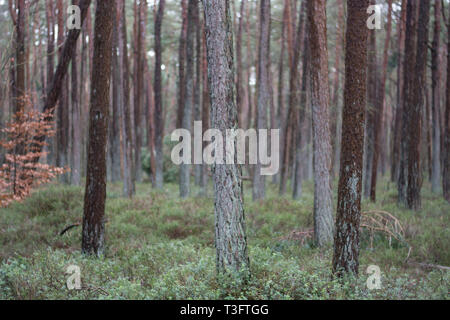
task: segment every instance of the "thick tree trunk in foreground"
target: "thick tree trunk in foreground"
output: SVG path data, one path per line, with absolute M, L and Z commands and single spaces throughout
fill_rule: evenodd
M 212 127 L 219 130 L 224 138 L 227 129 L 237 128 L 237 113 L 234 88 L 233 39 L 230 5 L 230 0 L 204 0 L 206 33 L 207 39 L 208 78 L 209 82 L 211 105 L 211 117 Z M 241 167 L 237 165 L 212 165 L 215 199 L 215 226 L 216 266 L 219 273 L 233 274 L 246 277 L 243 273 L 236 274 L 237 272 L 248 269 L 249 265 L 245 227 L 245 218 L 243 205 L 241 171 Z M 224 153 L 223 162 L 227 158 Z
M 315 188 L 314 195 L 314 237 L 317 245 L 322 246 L 332 241 L 333 235 L 333 214 L 332 195 L 330 183 L 331 155 L 330 131 L 329 122 L 329 94 L 328 71 L 328 60 L 326 30 L 326 0 L 308 0 L 309 35 L 310 39 L 311 66 L 310 73 L 311 101 L 313 124 L 314 172 L 314 184 Z
M 359 263 L 358 259 L 359 253 L 359 233 L 361 213 L 361 201 L 363 158 L 364 132 L 366 97 L 367 44 L 368 34 L 366 26 L 368 0 L 347 0 L 348 13 L 347 18 L 345 83 L 343 117 L 342 150 L 340 165 L 340 174 L 338 194 L 338 204 L 336 222 L 336 231 L 334 245 L 333 272 L 339 276 L 343 272 L 358 273 Z
M 90 117 L 89 146 L 88 144 L 88 159 L 84 205 L 83 227 L 82 234 L 82 253 L 89 254 L 101 255 L 104 251 L 105 206 L 106 194 L 106 146 L 108 134 L 108 115 L 110 99 L 110 89 L 112 46 L 112 34 L 115 10 L 115 6 L 108 0 L 97 0 L 97 6 L 95 18 L 94 52 L 91 88 Z
M 182 128 L 191 132 L 192 126 L 192 119 L 194 92 L 194 50 L 195 28 L 195 21 L 194 16 L 195 12 L 196 0 L 188 0 L 187 32 L 186 41 L 186 72 L 184 82 L 184 98 L 183 105 L 184 103 L 182 122 Z M 182 164 L 180 167 L 180 197 L 185 198 L 189 196 L 190 190 L 190 173 L 191 165 L 187 164 Z
M 155 21 L 155 65 L 154 86 L 155 108 L 155 155 L 156 159 L 155 184 L 155 188 L 162 189 L 163 185 L 163 133 L 164 129 L 163 116 L 162 93 L 162 80 L 161 69 L 162 59 L 161 36 L 161 28 L 164 14 L 165 0 L 160 0 L 158 11 Z
M 270 76 L 270 25 L 271 27 L 270 19 L 271 15 L 270 10 L 270 0 L 262 0 L 260 7 L 260 25 L 259 40 L 258 63 L 258 81 L 257 114 L 257 130 L 267 129 L 267 108 L 271 100 L 270 89 L 271 85 Z M 265 199 L 265 177 L 260 174 L 262 165 L 261 165 L 259 157 L 260 152 L 259 149 L 261 143 L 259 140 L 258 147 L 258 161 L 253 176 L 253 200 Z
M 443 167 L 443 189 L 444 197 L 450 204 L 450 33 L 448 33 L 448 45 L 447 68 L 447 75 L 446 98 L 446 105 L 444 121 L 444 133 L 443 137 L 444 141 Z M 448 14 L 449 23 L 450 25 L 450 8 L 449 10 L 449 16 Z

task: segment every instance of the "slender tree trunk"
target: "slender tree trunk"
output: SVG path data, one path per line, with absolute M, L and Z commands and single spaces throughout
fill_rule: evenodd
M 447 56 L 447 73 L 446 96 L 446 104 L 444 120 L 444 132 L 443 139 L 444 143 L 443 154 L 443 179 L 442 177 L 443 185 L 443 191 L 444 197 L 450 204 L 450 32 L 448 33 Z M 448 18 L 449 19 L 448 23 L 450 26 L 450 9 L 449 7 Z
M 196 68 L 195 73 L 194 99 L 194 121 L 202 121 L 202 115 L 201 96 L 202 74 L 202 49 L 201 44 L 202 38 L 201 31 L 201 27 L 199 7 L 198 2 L 195 6 L 195 38 L 196 42 L 195 55 L 195 64 Z M 195 185 L 200 186 L 201 184 L 201 176 L 202 166 L 203 165 L 199 164 L 194 166 Z
M 259 39 L 258 62 L 258 88 L 257 111 L 257 130 L 267 129 L 267 108 L 271 100 L 270 91 L 271 84 L 270 79 L 270 31 L 271 7 L 270 0 L 262 0 L 260 7 L 260 26 Z M 262 166 L 259 158 L 261 141 L 258 142 L 258 161 L 253 176 L 253 200 L 265 199 L 265 177 L 260 174 L 261 168 Z
M 400 196 L 400 191 L 406 191 L 406 204 L 409 209 L 418 210 L 421 206 L 421 197 L 420 193 L 422 182 L 422 178 L 420 162 L 421 128 L 422 109 L 424 100 L 424 94 L 423 90 L 425 82 L 426 61 L 427 57 L 428 26 L 429 18 L 430 0 L 424 0 L 420 2 L 417 32 L 417 45 L 413 68 L 408 70 L 414 70 L 414 76 L 409 85 L 409 90 L 404 93 L 411 96 L 408 99 L 408 107 L 404 107 L 403 114 L 403 127 L 404 139 L 402 151 L 404 155 L 402 158 L 402 168 L 399 181 L 402 188 L 399 188 L 399 199 L 403 199 Z M 411 9 L 411 14 L 416 12 Z
M 26 80 L 26 48 L 25 41 L 26 27 L 25 23 L 26 17 L 26 5 L 25 0 L 16 0 L 17 8 L 17 20 L 15 25 L 16 27 L 16 41 L 15 74 L 15 91 L 16 95 L 15 108 L 15 112 L 24 112 L 27 103 Z
M 209 98 L 208 77 L 207 54 L 206 42 L 205 21 L 202 22 L 202 28 L 201 32 L 203 41 L 202 44 L 202 52 L 203 50 L 202 59 L 202 78 L 203 84 L 202 91 L 202 112 L 203 134 L 209 129 L 210 125 L 210 102 Z M 207 164 L 202 166 L 201 188 L 200 195 L 207 196 L 208 174 L 208 168 Z M 207 142 L 205 140 L 203 144 L 204 149 L 207 145 Z
M 187 0 L 181 0 L 182 20 L 182 24 L 179 42 L 179 47 L 178 66 L 179 70 L 178 87 L 178 99 L 177 122 L 177 129 L 182 127 L 183 114 L 185 95 L 185 71 L 186 49 L 187 25 L 188 25 L 187 12 Z
M 440 120 L 441 98 L 441 74 L 440 49 L 441 43 L 440 39 L 441 35 L 441 0 L 434 0 L 434 35 L 432 49 L 432 127 L 432 171 L 431 176 L 432 192 L 438 192 L 440 188 L 440 180 L 442 172 L 441 169 L 441 133 Z
M 295 40 L 292 39 L 293 37 L 291 28 L 292 24 L 290 17 L 290 9 L 287 13 L 288 19 L 287 23 L 288 35 L 288 46 L 290 66 L 289 97 L 289 102 L 287 114 L 285 119 L 284 140 L 283 154 L 281 158 L 281 164 L 280 187 L 279 192 L 282 196 L 286 191 L 286 186 L 289 174 L 289 164 L 292 157 L 293 159 L 292 145 L 294 145 L 294 141 L 293 141 L 296 123 L 295 122 L 298 104 L 299 69 L 300 52 L 303 52 L 303 44 L 304 26 L 305 24 L 302 11 L 306 7 L 300 8 L 298 28 Z M 291 6 L 287 4 L 289 8 Z
M 242 127 L 244 123 L 245 110 L 244 107 L 245 106 L 244 101 L 244 81 L 243 72 L 242 49 L 242 37 L 244 25 L 244 19 L 246 3 L 246 0 L 242 0 L 241 2 L 239 20 L 237 36 L 236 43 L 236 51 L 237 71 L 236 94 L 237 100 L 238 118 L 239 126 Z
M 186 43 L 186 72 L 184 82 L 185 89 L 184 90 L 184 102 L 182 128 L 191 132 L 192 128 L 192 117 L 194 93 L 194 53 L 195 19 L 194 15 L 196 5 L 195 0 L 188 0 L 187 30 Z M 191 165 L 187 164 L 182 164 L 180 168 L 180 194 L 181 198 L 185 198 L 189 196 L 190 192 L 190 173 Z
M 359 265 L 359 233 L 361 213 L 361 200 L 362 182 L 364 133 L 367 81 L 366 75 L 367 65 L 367 44 L 368 34 L 366 25 L 368 0 L 347 0 L 348 13 L 347 18 L 344 99 L 343 118 L 342 151 L 340 165 L 340 175 L 338 191 L 338 204 L 336 222 L 336 231 L 334 243 L 333 272 L 338 275 L 345 273 L 358 273 Z
M 398 46 L 398 50 L 397 81 L 397 98 L 394 124 L 392 157 L 391 174 L 391 182 L 397 183 L 399 176 L 400 159 L 401 139 L 402 118 L 404 98 L 404 61 L 405 39 L 407 0 L 402 0 L 401 13 L 401 18 L 399 26 Z
M 330 183 L 331 155 L 331 142 L 329 122 L 329 95 L 328 72 L 328 60 L 326 30 L 326 0 L 308 0 L 308 9 L 311 62 L 310 77 L 312 117 L 313 121 L 314 175 L 314 237 L 317 245 L 322 246 L 332 241 L 333 233 L 333 213 L 332 196 Z
M 404 72 L 404 84 L 402 114 L 401 126 L 400 161 L 397 186 L 398 188 L 398 204 L 407 205 L 408 167 L 408 150 L 411 137 L 409 136 L 408 127 L 411 123 L 410 116 L 412 114 L 410 106 L 413 104 L 413 85 L 412 72 Z M 409 70 L 414 70 L 416 58 L 417 38 L 417 26 L 416 13 L 417 3 L 408 0 L 407 5 L 405 39 L 404 71 Z
M 372 176 L 372 169 L 374 149 L 375 131 L 375 113 L 377 102 L 378 67 L 377 58 L 376 34 L 376 30 L 369 30 L 368 74 L 368 96 L 366 114 L 365 140 L 364 151 L 364 158 L 363 187 L 364 197 L 367 198 L 370 196 L 370 191 Z M 370 0 L 371 5 L 376 5 L 376 0 Z
M 122 87 L 121 122 L 122 138 L 123 144 L 122 149 L 123 149 L 122 153 L 124 176 L 123 174 L 124 183 L 123 190 L 124 194 L 130 198 L 132 197 L 134 188 L 133 186 L 132 171 L 132 138 L 131 121 L 130 100 L 129 91 L 130 93 L 129 74 L 129 64 L 127 44 L 126 17 L 125 3 L 124 0 L 119 0 L 121 14 L 119 28 L 116 32 L 119 34 L 119 49 L 120 57 L 122 57 L 119 62 L 121 65 L 119 70 L 123 70 L 123 77 L 121 77 Z
M 388 15 L 386 29 L 386 35 L 384 51 L 383 58 L 383 66 L 381 79 L 378 90 L 377 107 L 375 111 L 375 121 L 374 144 L 374 150 L 372 164 L 370 195 L 371 201 L 374 202 L 376 201 L 376 191 L 378 167 L 379 160 L 381 152 L 381 139 L 383 126 L 384 112 L 385 96 L 385 92 L 387 77 L 387 72 L 389 53 L 389 48 L 391 32 L 392 20 L 392 0 L 388 0 Z
M 162 59 L 161 36 L 161 27 L 164 14 L 165 0 L 160 0 L 158 11 L 155 21 L 155 67 L 154 84 L 155 106 L 155 153 L 156 161 L 155 184 L 155 188 L 162 189 L 163 185 L 163 139 L 164 125 L 163 116 L 162 93 L 162 82 L 161 69 Z
M 71 153 L 72 157 L 71 180 L 71 184 L 78 186 L 81 184 L 81 123 L 80 118 L 81 114 L 80 107 L 78 85 L 78 60 L 77 55 L 78 51 L 77 44 L 74 45 L 72 56 L 71 86 L 72 114 L 72 151 Z M 79 1 L 77 0 L 73 0 L 72 3 L 74 5 L 78 5 Z
M 296 137 L 295 172 L 295 178 L 293 190 L 293 199 L 299 199 L 302 194 L 302 181 L 304 177 L 303 170 L 306 165 L 303 161 L 305 160 L 304 153 L 305 155 L 305 135 L 307 120 L 306 110 L 307 112 L 308 96 L 307 91 L 309 88 L 309 83 L 308 83 L 310 63 L 309 62 L 310 57 L 309 46 L 309 38 L 305 36 L 304 43 L 303 69 L 302 80 L 302 86 L 301 91 L 299 113 L 297 117 Z
M 334 75 L 332 100 L 333 98 L 333 106 L 336 111 L 336 124 L 334 130 L 332 130 L 332 133 L 336 133 L 336 136 L 334 140 L 334 160 L 332 164 L 333 165 L 332 176 L 334 180 L 334 178 L 338 172 L 339 168 L 339 164 L 341 149 L 342 123 L 342 105 L 339 101 L 340 89 L 341 61 L 342 50 L 342 46 L 344 42 L 344 7 L 343 0 L 337 0 L 338 12 L 338 19 L 336 37 L 335 70 Z
M 60 94 L 57 110 L 57 119 L 56 123 L 57 127 L 57 131 L 56 138 L 57 142 L 56 165 L 59 167 L 64 167 L 68 166 L 69 134 L 69 107 L 67 103 L 68 91 L 68 77 L 64 76 L 62 79 L 61 96 Z M 57 18 L 58 30 L 58 36 L 57 40 L 59 59 L 60 62 L 64 41 L 65 22 L 64 15 L 65 11 L 64 7 L 63 0 L 57 0 L 57 5 L 56 5 L 58 12 Z M 64 183 L 68 183 L 68 175 L 64 174 L 61 179 Z
M 220 131 L 224 138 L 227 129 L 237 128 L 237 113 L 234 90 L 234 69 L 232 24 L 229 0 L 204 0 L 205 19 L 207 42 L 208 75 L 211 104 L 211 117 L 212 127 Z M 242 192 L 241 167 L 235 164 L 217 164 L 213 166 L 213 175 L 215 199 L 215 244 L 217 253 L 216 260 L 217 272 L 246 278 L 247 273 L 242 270 L 248 270 L 249 266 Z M 223 155 L 224 163 L 227 155 Z
M 281 44 L 279 63 L 278 70 L 277 105 L 276 124 L 275 129 L 280 129 L 281 136 L 280 137 L 280 141 L 283 142 L 284 140 L 283 134 L 284 132 L 283 128 L 284 120 L 283 116 L 285 112 L 284 101 L 284 80 L 285 58 L 285 52 L 286 42 L 285 38 L 286 32 L 286 26 L 287 12 L 286 7 L 283 11 L 283 17 L 281 33 Z M 273 183 L 279 182 L 280 175 L 278 172 L 273 178 Z M 280 143 L 280 155 L 284 154 L 283 147 L 284 143 Z
M 73 50 L 81 31 L 75 28 L 69 32 L 67 38 L 60 55 L 60 59 L 55 73 L 54 74 L 45 99 L 43 109 L 42 107 L 43 112 L 48 112 L 51 114 L 44 120 L 49 122 L 53 120 L 54 110 L 56 104 L 60 96 L 63 80 L 68 70 L 69 63 L 71 62 Z M 81 23 L 82 25 L 86 17 L 91 0 L 81 0 L 79 5 L 81 13 Z M 39 136 L 34 139 L 41 143 L 45 140 L 45 136 Z M 42 145 L 40 144 L 36 146 L 38 152 L 42 151 Z M 35 157 L 35 162 L 39 162 L 39 157 Z
M 94 55 L 91 88 L 90 123 L 88 154 L 88 164 L 87 168 L 82 237 L 82 252 L 85 254 L 94 254 L 98 256 L 104 254 L 105 211 L 106 189 L 106 146 L 108 134 L 108 115 L 110 99 L 111 62 L 112 54 L 112 34 L 115 11 L 115 4 L 112 5 L 110 0 L 97 0 L 97 5 L 95 19 L 94 44 Z
M 109 143 L 108 150 L 111 161 L 110 166 L 111 178 L 111 182 L 117 182 L 121 180 L 120 133 L 120 114 L 122 94 L 121 79 L 122 76 L 119 61 L 120 58 L 118 54 L 119 34 L 117 31 L 117 27 L 121 21 L 118 20 L 117 11 L 119 5 L 116 0 L 114 0 L 116 3 L 116 10 L 114 13 L 114 32 L 113 36 L 112 73 L 112 101 L 111 108 L 112 113 L 110 117 L 109 130 Z

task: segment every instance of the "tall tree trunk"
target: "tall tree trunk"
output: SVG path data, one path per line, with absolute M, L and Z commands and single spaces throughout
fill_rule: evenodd
M 201 96 L 202 74 L 202 49 L 201 45 L 202 41 L 201 28 L 201 22 L 198 2 L 195 6 L 195 38 L 196 42 L 195 55 L 195 64 L 196 68 L 195 73 L 194 99 L 194 121 L 202 121 L 202 115 Z M 200 186 L 201 184 L 201 177 L 202 165 L 199 164 L 194 166 L 195 185 Z
M 68 76 L 63 76 L 62 81 L 61 96 L 59 97 L 59 101 L 57 109 L 57 122 L 56 120 L 57 131 L 56 138 L 57 142 L 56 165 L 59 167 L 64 167 L 68 166 L 69 134 L 69 107 L 67 103 L 68 91 Z M 58 48 L 59 60 L 61 59 L 62 47 L 64 43 L 64 39 L 65 21 L 64 16 L 65 10 L 63 0 L 58 0 L 56 5 L 58 12 L 57 16 L 58 32 L 57 42 Z M 68 175 L 64 174 L 61 179 L 64 183 L 68 183 Z
M 72 116 L 72 150 L 71 154 L 72 158 L 71 179 L 71 184 L 78 186 L 81 184 L 81 123 L 80 118 L 81 114 L 79 98 L 78 81 L 78 62 L 77 53 L 78 51 L 77 44 L 74 45 L 72 56 L 71 84 Z M 79 1 L 77 0 L 72 0 L 72 5 L 78 5 Z
M 112 54 L 112 34 L 115 11 L 115 3 L 108 0 L 97 0 L 97 5 L 95 17 L 94 46 L 94 55 L 91 88 L 90 123 L 88 154 L 88 162 L 86 180 L 82 237 L 82 253 L 89 254 L 102 255 L 104 251 L 104 244 L 106 185 L 106 146 L 108 134 L 108 115 L 110 99 L 111 62 Z
M 242 49 L 242 37 L 244 25 L 244 19 L 246 3 L 246 0 L 242 0 L 241 2 L 239 20 L 237 36 L 236 43 L 236 51 L 237 71 L 236 94 L 237 100 L 238 118 L 239 126 L 243 128 L 244 122 L 245 111 L 244 106 L 246 105 L 244 102 L 244 81 L 243 72 Z
M 201 32 L 203 41 L 202 44 L 202 79 L 203 85 L 202 90 L 202 112 L 203 134 L 209 129 L 210 125 L 210 106 L 208 82 L 208 73 L 207 58 L 206 37 L 205 26 L 205 22 L 203 19 Z M 207 196 L 208 174 L 208 168 L 207 164 L 202 166 L 201 188 L 200 195 Z M 207 145 L 207 142 L 205 140 L 203 144 L 204 149 Z
M 333 213 L 332 196 L 330 183 L 331 155 L 331 142 L 329 122 L 329 95 L 328 72 L 328 60 L 326 30 L 326 0 L 308 0 L 308 9 L 311 62 L 310 76 L 311 98 L 311 102 L 313 125 L 314 171 L 314 237 L 317 245 L 322 246 L 332 241 L 333 233 Z
M 292 149 L 295 128 L 296 124 L 295 122 L 298 103 L 299 67 L 300 54 L 303 50 L 303 44 L 304 28 L 305 24 L 303 16 L 304 5 L 300 10 L 297 33 L 295 37 L 292 34 L 292 24 L 290 16 L 290 9 L 287 13 L 288 18 L 287 21 L 288 47 L 290 66 L 289 97 L 289 101 L 288 110 L 285 119 L 284 118 L 285 123 L 283 139 L 284 139 L 283 154 L 281 158 L 281 164 L 280 187 L 279 192 L 282 196 L 286 191 L 286 186 L 289 174 L 289 164 L 292 157 L 291 149 Z M 286 4 L 289 8 L 290 4 Z
M 257 131 L 267 129 L 267 108 L 271 100 L 270 89 L 271 85 L 270 76 L 270 31 L 271 7 L 270 0 L 262 0 L 260 7 L 260 27 L 259 38 L 258 61 L 258 82 L 257 117 Z M 265 199 L 265 177 L 261 175 L 260 171 L 262 166 L 259 158 L 261 141 L 258 141 L 258 161 L 253 176 L 253 200 Z
M 195 25 L 195 8 L 196 4 L 195 0 L 188 0 L 187 30 L 186 43 L 186 72 L 184 82 L 184 102 L 182 128 L 191 132 L 192 128 L 192 116 L 194 92 L 194 47 Z M 187 164 L 182 164 L 180 168 L 180 194 L 181 198 L 185 198 L 189 196 L 190 190 L 190 173 L 191 165 Z
M 417 39 L 417 20 L 416 15 L 417 7 L 417 3 L 413 1 L 407 1 L 405 37 L 404 66 L 403 100 L 401 125 L 400 160 L 397 185 L 398 191 L 398 200 L 399 204 L 407 205 L 408 165 L 408 150 L 410 142 L 410 138 L 408 130 L 411 121 L 409 120 L 411 113 L 410 109 L 413 102 L 413 76 L 411 70 L 414 70 L 416 57 Z M 408 70 L 410 72 L 404 72 Z
M 234 69 L 232 24 L 229 0 L 204 0 L 205 19 L 207 42 L 208 75 L 211 104 L 211 117 L 212 127 L 220 131 L 224 138 L 227 130 L 237 127 L 237 112 L 234 91 Z M 241 271 L 249 269 L 249 262 L 245 226 L 245 218 L 243 204 L 241 172 L 241 167 L 235 164 L 217 164 L 212 167 L 214 184 L 215 202 L 215 226 L 216 266 L 219 273 L 233 274 L 239 276 L 247 276 Z M 227 155 L 222 155 L 224 163 Z
M 72 58 L 73 49 L 79 37 L 81 30 L 75 28 L 69 32 L 60 55 L 60 59 L 56 70 L 54 74 L 46 96 L 44 101 L 43 112 L 49 112 L 49 116 L 45 120 L 49 122 L 53 120 L 54 110 L 56 104 L 60 96 L 63 80 L 68 70 L 68 67 Z M 81 0 L 79 5 L 81 13 L 81 23 L 82 25 L 87 15 L 91 0 Z M 41 143 L 45 140 L 46 136 L 39 136 L 34 138 L 40 143 L 36 147 L 39 153 L 42 149 Z M 39 157 L 35 157 L 35 162 L 39 162 Z
M 367 81 L 366 75 L 367 65 L 367 44 L 368 34 L 366 25 L 367 17 L 366 10 L 370 0 L 347 0 L 348 13 L 347 18 L 344 101 L 343 116 L 342 149 L 340 165 L 340 175 L 338 191 L 338 203 L 336 221 L 336 231 L 334 243 L 333 272 L 338 275 L 345 273 L 358 273 L 359 265 L 359 233 L 361 213 L 361 200 L 362 182 L 364 133 Z
M 145 30 L 146 24 L 145 13 L 147 9 L 147 0 L 140 0 L 137 9 L 137 17 L 136 15 L 137 22 L 136 37 L 137 51 L 135 57 L 135 70 L 134 70 L 136 81 L 135 80 L 134 101 L 134 131 L 135 135 L 134 166 L 134 177 L 137 182 L 142 182 L 142 166 L 141 153 L 143 133 L 143 107 L 144 69 L 145 57 L 144 59 L 145 51 Z
M 344 7 L 343 0 L 337 0 L 338 12 L 338 16 L 336 36 L 335 69 L 333 83 L 333 87 L 332 102 L 333 106 L 336 111 L 336 121 L 334 130 L 332 130 L 332 133 L 336 133 L 336 136 L 334 140 L 334 160 L 332 164 L 333 168 L 332 173 L 333 180 L 336 175 L 339 169 L 339 164 L 341 149 L 342 123 L 342 105 L 339 101 L 340 89 L 341 61 L 342 50 L 342 46 L 344 42 Z
M 165 0 L 160 0 L 158 11 L 155 21 L 155 67 L 154 84 L 155 106 L 155 153 L 156 161 L 155 184 L 155 188 L 162 189 L 163 185 L 163 139 L 164 123 L 163 116 L 162 93 L 162 84 L 161 69 L 162 59 L 161 36 L 161 27 L 164 14 Z
M 111 166 L 110 170 L 111 174 L 111 182 L 117 182 L 121 180 L 120 133 L 120 109 L 122 90 L 121 83 L 122 71 L 119 67 L 119 59 L 122 58 L 118 55 L 119 33 L 115 31 L 120 22 L 118 19 L 117 10 L 119 6 L 115 0 L 116 11 L 114 13 L 114 26 L 112 58 L 113 63 L 112 66 L 112 100 L 111 109 L 112 113 L 110 117 L 109 128 L 109 143 L 108 148 L 109 156 L 111 160 L 110 164 Z
M 370 191 L 372 175 L 372 169 L 374 149 L 375 131 L 375 112 L 377 104 L 377 97 L 378 89 L 377 91 L 378 77 L 377 49 L 376 42 L 376 30 L 369 30 L 368 74 L 368 96 L 366 114 L 365 140 L 364 151 L 364 161 L 363 184 L 364 197 L 367 198 L 370 196 Z M 376 5 L 376 0 L 370 0 L 371 5 Z
M 450 32 L 448 33 L 447 56 L 447 73 L 446 96 L 446 104 L 444 120 L 444 132 L 443 139 L 444 143 L 443 154 L 443 191 L 444 197 L 450 204 Z M 448 18 L 449 20 L 448 24 L 450 25 L 450 6 Z
M 404 98 L 404 64 L 405 36 L 406 22 L 407 0 L 402 0 L 401 11 L 401 19 L 399 24 L 398 47 L 397 81 L 397 95 L 395 116 L 393 132 L 392 164 L 391 165 L 391 182 L 397 183 L 399 177 L 401 138 L 402 119 Z
M 371 179 L 370 196 L 372 202 L 376 202 L 376 191 L 378 167 L 379 160 L 381 152 L 381 140 L 383 125 L 386 83 L 387 79 L 387 72 L 389 53 L 389 49 L 392 21 L 392 0 L 388 0 L 388 15 L 386 29 L 386 36 L 383 57 L 383 66 L 381 79 L 378 90 L 377 106 L 375 112 L 374 150 L 373 154 Z
M 26 17 L 26 5 L 25 0 L 16 0 L 17 7 L 16 32 L 16 40 L 15 75 L 15 90 L 16 96 L 15 107 L 15 112 L 24 112 L 27 102 L 26 81 L 26 50 L 25 41 L 26 27 L 25 23 Z
M 440 39 L 441 35 L 441 0 L 434 0 L 434 35 L 432 49 L 432 110 L 431 114 L 432 118 L 432 164 L 431 183 L 433 192 L 438 192 L 440 188 L 441 168 L 441 133 L 440 120 L 441 98 L 441 74 L 440 49 L 441 43 Z
M 182 20 L 182 24 L 179 42 L 178 63 L 179 72 L 178 79 L 178 99 L 177 122 L 177 129 L 182 127 L 183 114 L 185 95 L 185 71 L 186 49 L 187 25 L 188 25 L 187 12 L 187 0 L 181 0 Z
M 130 76 L 129 67 L 129 63 L 127 43 L 127 34 L 126 25 L 127 27 L 125 4 L 124 0 L 119 0 L 121 13 L 120 22 L 118 26 L 119 30 L 115 31 L 119 33 L 119 51 L 121 59 L 119 62 L 121 65 L 119 70 L 123 70 L 123 77 L 121 77 L 122 87 L 121 122 L 122 138 L 123 144 L 122 149 L 123 168 L 124 172 L 123 177 L 124 181 L 123 190 L 124 194 L 130 198 L 132 197 L 134 188 L 133 185 L 132 173 L 133 169 L 132 158 L 132 135 L 131 124 L 130 91 L 129 74 Z
M 280 139 L 281 142 L 284 141 L 283 133 L 284 133 L 283 127 L 285 110 L 284 103 L 284 76 L 285 62 L 286 26 L 287 12 L 286 7 L 283 11 L 283 17 L 281 33 L 281 45 L 278 70 L 277 96 L 277 100 L 276 125 L 274 129 L 279 129 L 281 134 Z M 279 182 L 280 176 L 278 172 L 273 178 L 273 183 Z M 280 143 L 280 155 L 284 154 L 283 147 L 284 143 Z
M 421 125 L 422 111 L 424 99 L 424 94 L 423 90 L 425 82 L 425 77 L 427 53 L 428 29 L 430 5 L 430 0 L 424 0 L 420 2 L 417 32 L 417 42 L 416 53 L 414 61 L 414 68 L 408 70 L 414 70 L 414 76 L 409 85 L 409 90 L 404 93 L 412 96 L 408 97 L 408 107 L 404 107 L 403 114 L 403 127 L 404 139 L 402 151 L 403 155 L 401 164 L 402 168 L 399 181 L 403 187 L 402 190 L 406 191 L 406 204 L 409 209 L 418 210 L 421 206 L 421 197 L 420 193 L 422 182 L 422 178 L 420 162 L 420 156 L 421 134 L 422 130 Z
M 303 161 L 305 160 L 304 153 L 305 155 L 305 134 L 307 121 L 307 112 L 308 96 L 307 91 L 309 88 L 308 77 L 309 79 L 310 58 L 309 45 L 309 38 L 305 36 L 304 43 L 304 49 L 302 77 L 302 84 L 299 108 L 297 117 L 296 136 L 295 171 L 294 176 L 293 199 L 299 199 L 302 194 L 302 181 L 304 177 L 303 170 L 306 165 Z

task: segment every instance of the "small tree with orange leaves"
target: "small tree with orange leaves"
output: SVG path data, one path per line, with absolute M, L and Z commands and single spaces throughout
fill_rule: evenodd
M 21 201 L 29 195 L 32 189 L 38 186 L 49 182 L 61 174 L 67 171 L 67 169 L 54 167 L 47 164 L 40 163 L 38 159 L 46 156 L 47 152 L 41 151 L 47 142 L 41 142 L 35 137 L 50 137 L 55 135 L 52 122 L 45 120 L 50 118 L 50 112 L 43 113 L 35 111 L 20 111 L 14 115 L 12 121 L 6 124 L 6 127 L 1 130 L 6 136 L 5 140 L 0 141 L 0 146 L 6 150 L 5 162 L 0 168 L 0 207 L 4 207 L 8 205 L 13 201 Z

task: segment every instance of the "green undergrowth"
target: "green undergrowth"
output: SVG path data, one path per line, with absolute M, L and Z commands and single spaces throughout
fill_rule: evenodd
M 214 211 L 211 186 L 206 197 L 197 196 L 200 191 L 194 187 L 191 198 L 182 201 L 178 197 L 178 185 L 168 183 L 162 192 L 152 190 L 150 184 L 138 184 L 136 197 L 132 200 L 121 197 L 121 185 L 108 185 L 106 211 L 106 255 L 99 259 L 80 255 L 81 227 L 75 227 L 60 237 L 60 232 L 70 225 L 81 223 L 84 189 L 57 185 L 52 185 L 37 191 L 25 201 L 0 210 L 0 299 L 448 299 L 450 279 L 449 272 L 434 266 L 450 266 L 450 243 L 449 220 L 450 206 L 438 195 L 432 194 L 427 185 L 423 189 L 423 209 L 417 213 L 397 207 L 395 186 L 383 180 L 378 187 L 378 200 L 375 205 L 364 201 L 363 210 L 381 210 L 389 212 L 401 221 L 405 236 L 402 241 L 390 240 L 384 234 L 375 234 L 372 240 L 364 231 L 361 236 L 360 273 L 358 278 L 335 279 L 331 277 L 332 248 L 316 248 L 309 238 L 300 240 L 290 235 L 313 228 L 313 184 L 306 181 L 302 198 L 296 202 L 287 195 L 279 198 L 276 186 L 268 184 L 267 200 L 252 203 L 250 185 L 245 185 L 245 207 L 251 269 L 251 276 L 247 283 L 229 282 L 218 282 L 215 270 L 214 227 Z M 365 271 L 370 264 L 381 268 L 381 290 L 368 290 L 366 283 L 368 276 Z M 68 265 L 80 266 L 82 290 L 67 290 Z

